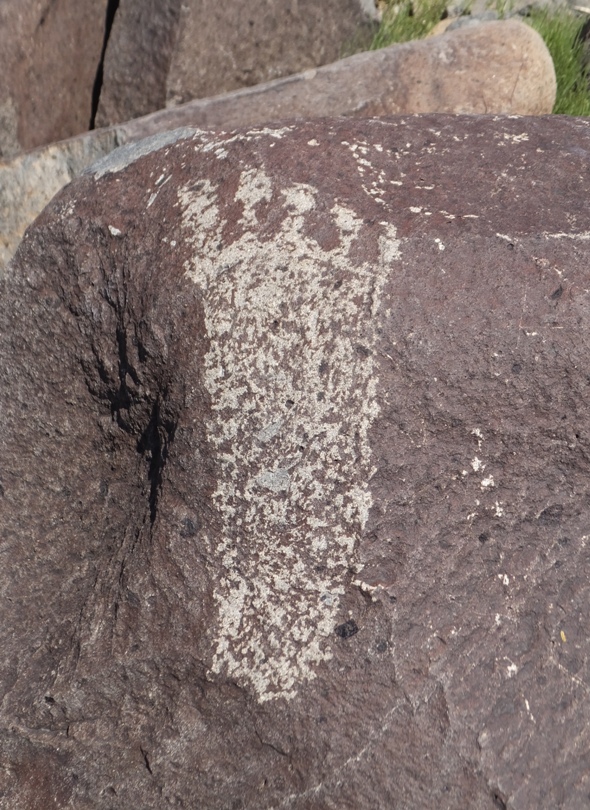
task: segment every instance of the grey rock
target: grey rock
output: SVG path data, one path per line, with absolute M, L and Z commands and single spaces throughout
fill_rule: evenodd
M 590 350 L 587 170 L 590 122 L 569 117 L 427 116 L 364 120 L 325 120 L 207 136 L 200 133 L 129 154 L 119 170 L 87 172 L 59 194 L 28 231 L 0 288 L 0 486 L 1 534 L 0 710 L 1 808 L 257 808 L 473 808 L 477 810 L 583 807 L 587 800 L 590 703 L 589 405 L 587 359 Z
M 575 2 L 568 0 L 509 0 L 502 4 L 498 3 L 504 18 L 508 18 L 512 16 L 526 14 L 532 8 L 540 8 L 558 11 L 568 10 L 575 6 Z M 447 14 L 451 17 L 466 15 L 479 16 L 487 13 L 491 10 L 490 7 L 495 5 L 488 0 L 455 0 L 447 4 Z
M 91 173 L 97 177 L 102 177 L 104 174 L 118 172 L 140 158 L 166 146 L 172 144 L 181 139 L 190 137 L 196 134 L 196 130 L 188 127 L 165 131 L 152 135 L 141 140 L 122 145 L 92 163 L 85 171 Z
M 11 161 L 0 163 L 0 278 L 27 228 L 55 194 L 90 164 L 112 152 L 121 142 L 115 129 L 102 130 L 51 145 L 39 150 L 18 156 Z
M 17 110 L 11 97 L 7 97 L 0 105 L 0 156 L 4 158 L 10 158 L 19 153 L 20 149 L 20 145 L 18 139 L 18 129 Z

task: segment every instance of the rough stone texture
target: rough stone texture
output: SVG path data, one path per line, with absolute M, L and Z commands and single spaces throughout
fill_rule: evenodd
M 88 134 L 66 143 L 54 145 L 34 155 L 26 155 L 0 166 L 0 274 L 19 243 L 25 229 L 58 189 L 97 157 L 116 146 L 160 132 L 183 126 L 226 128 L 261 124 L 273 119 L 335 115 L 366 116 L 401 112 L 412 113 L 429 111 L 531 113 L 551 112 L 555 98 L 555 76 L 552 61 L 540 37 L 523 23 L 501 22 L 486 26 L 486 32 L 460 31 L 437 42 L 412 43 L 354 56 L 323 68 L 215 98 L 194 102 L 172 110 L 165 110 L 107 130 Z
M 111 33 L 106 54 L 103 86 L 97 119 L 98 126 L 106 126 L 125 121 L 162 108 L 256 84 L 338 60 L 344 49 L 369 43 L 374 29 L 375 8 L 371 0 L 291 0 L 277 3 L 272 0 L 242 0 L 238 3 L 222 3 L 214 0 L 121 0 Z
M 61 193 L 28 231 L 0 289 L 0 473 L 2 622 L 0 628 L 0 808 L 17 808 L 349 808 L 582 808 L 588 803 L 590 566 L 589 227 L 587 184 L 590 126 L 584 119 L 418 116 L 406 119 L 314 122 L 211 138 L 185 131 L 113 153 Z
M 92 92 L 103 43 L 107 0 L 2 0 L 0 6 L 0 156 L 9 157 L 21 151 L 66 138 L 89 129 L 92 108 Z

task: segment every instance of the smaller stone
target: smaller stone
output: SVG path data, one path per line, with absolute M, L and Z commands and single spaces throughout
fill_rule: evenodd
M 448 32 L 454 31 L 462 28 L 471 27 L 486 22 L 491 22 L 500 19 L 498 13 L 493 11 L 488 11 L 477 15 L 467 15 L 452 19 L 446 30 Z

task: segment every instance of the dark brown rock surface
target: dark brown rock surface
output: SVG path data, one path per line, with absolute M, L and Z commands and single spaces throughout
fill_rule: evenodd
M 2 0 L 0 5 L 0 158 L 6 158 L 25 150 L 75 135 L 89 129 L 92 111 L 92 93 L 103 44 L 107 0 Z
M 588 804 L 590 559 L 589 222 L 587 187 L 590 124 L 579 119 L 416 116 L 378 121 L 322 121 L 227 135 L 175 133 L 119 150 L 63 191 L 30 228 L 0 287 L 0 495 L 2 620 L 0 646 L 0 808 L 426 808 L 579 808 Z
M 375 9 L 371 0 L 293 0 L 278 3 L 273 0 L 242 0 L 238 3 L 221 3 L 215 0 L 131 0 L 120 0 L 105 56 L 104 79 L 97 119 L 98 126 L 107 126 L 129 120 L 162 108 L 256 84 L 335 61 L 348 49 L 369 45 L 374 27 Z

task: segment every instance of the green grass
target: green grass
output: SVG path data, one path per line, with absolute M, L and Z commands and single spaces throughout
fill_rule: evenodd
M 384 13 L 381 24 L 371 44 L 371 49 L 378 49 L 393 43 L 400 43 L 425 37 L 440 20 L 446 7 L 446 0 L 432 0 L 428 2 L 414 3 L 410 0 L 405 0 L 397 4 L 389 4 Z
M 557 82 L 557 93 L 553 113 L 581 116 L 590 116 L 590 92 L 588 84 L 588 68 L 583 61 L 584 49 L 579 35 L 585 20 L 572 12 L 533 8 L 528 17 L 522 18 L 541 35 L 553 59 Z M 371 49 L 377 49 L 395 43 L 405 42 L 426 36 L 441 19 L 446 5 L 446 0 L 403 0 L 395 3 L 390 2 L 384 13 L 381 24 L 371 44 Z M 488 5 L 502 17 L 510 7 L 510 0 L 494 0 Z
M 542 37 L 553 59 L 557 81 L 557 95 L 553 113 L 580 116 L 590 116 L 590 94 L 588 86 L 588 72 L 583 63 L 583 44 L 579 38 L 580 31 L 584 23 L 584 19 L 567 12 L 560 13 L 550 12 L 546 9 L 533 9 L 526 20 Z

